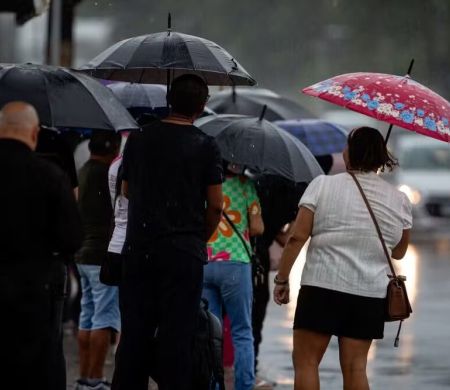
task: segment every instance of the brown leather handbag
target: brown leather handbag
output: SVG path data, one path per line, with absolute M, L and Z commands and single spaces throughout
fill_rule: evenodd
M 385 316 L 385 322 L 400 321 L 398 330 L 394 345 L 394 346 L 398 347 L 399 341 L 399 337 L 403 320 L 409 317 L 412 311 L 405 284 L 406 278 L 405 276 L 396 274 L 395 270 L 380 228 L 369 202 L 360 184 L 356 177 L 352 172 L 348 172 L 355 182 L 359 190 L 366 205 L 370 215 L 373 221 L 391 271 L 391 275 L 387 275 L 389 279 L 387 290 Z

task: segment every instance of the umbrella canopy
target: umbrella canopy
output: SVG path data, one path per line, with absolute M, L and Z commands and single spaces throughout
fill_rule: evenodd
M 127 108 L 134 108 L 143 107 L 153 109 L 167 106 L 166 95 L 167 90 L 165 86 L 157 84 L 152 85 L 120 82 L 107 84 L 107 87 L 112 90 L 121 103 Z
M 42 125 L 53 128 L 59 127 L 70 128 L 86 128 L 118 131 L 136 129 L 137 125 L 131 116 L 110 90 L 89 76 L 58 67 L 28 64 L 18 65 L 10 65 L 0 64 L 0 107 L 9 102 L 18 100 L 28 102 L 36 108 Z
M 267 120 L 237 115 L 218 115 L 199 119 L 195 124 L 207 134 L 214 137 L 219 146 L 223 158 L 228 161 L 245 166 L 258 173 L 279 175 L 295 182 L 308 182 L 323 172 L 311 152 L 297 139 Z
M 364 73 L 353 73 L 336 76 L 303 89 L 304 93 L 317 97 L 385 122 L 437 139 L 450 142 L 450 129 L 449 125 L 450 113 L 450 103 L 441 96 L 407 76 L 400 76 L 377 73 Z
M 247 88 L 235 88 L 234 92 L 232 91 L 222 91 L 212 96 L 208 103 L 208 107 L 221 114 L 236 114 L 254 116 L 259 116 L 262 106 L 267 105 L 265 117 L 269 121 L 293 119 L 308 118 L 313 118 L 314 116 L 296 102 L 281 96 L 267 89 Z
M 168 31 L 134 37 L 119 42 L 107 49 L 80 69 L 96 77 L 104 79 L 154 84 L 166 84 L 172 78 L 188 73 L 199 75 L 210 85 L 253 85 L 257 83 L 236 60 L 225 50 L 214 42 L 199 37 Z
M 342 152 L 345 148 L 347 144 L 347 132 L 341 127 L 335 124 L 325 121 L 317 119 L 305 119 L 301 120 L 297 120 L 277 121 L 273 123 L 285 130 L 300 140 L 311 152 L 314 156 L 322 156 Z

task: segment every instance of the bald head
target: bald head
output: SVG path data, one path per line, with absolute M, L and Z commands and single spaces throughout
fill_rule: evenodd
M 39 119 L 36 111 L 33 106 L 27 103 L 17 101 L 6 104 L 0 111 L 0 138 L 12 139 L 23 142 L 33 150 L 36 148 L 39 128 Z

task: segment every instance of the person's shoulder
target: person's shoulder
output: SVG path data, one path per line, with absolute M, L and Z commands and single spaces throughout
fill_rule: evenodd
M 40 157 L 35 155 L 33 158 L 33 166 L 40 178 L 44 179 L 45 178 L 52 180 L 56 182 L 60 180 L 66 176 L 65 172 L 57 165 Z
M 390 198 L 394 197 L 401 201 L 405 200 L 409 202 L 409 200 L 405 193 L 401 191 L 394 185 L 386 180 L 382 177 L 378 175 L 377 176 L 377 182 L 380 184 L 378 185 L 383 187 L 383 193 L 388 194 L 390 194 Z

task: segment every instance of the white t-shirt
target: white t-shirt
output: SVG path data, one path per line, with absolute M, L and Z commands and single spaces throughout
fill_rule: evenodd
M 122 251 L 126 235 L 128 212 L 128 199 L 120 194 L 116 197 L 116 184 L 119 168 L 122 163 L 122 156 L 120 156 L 110 166 L 108 174 L 110 195 L 113 203 L 115 223 L 115 227 L 109 244 L 108 251 L 114 253 L 120 254 Z M 114 205 L 114 199 L 115 201 L 115 208 Z
M 333 176 L 319 176 L 311 182 L 301 199 L 299 205 L 307 208 L 314 212 L 314 220 L 311 239 L 302 276 L 301 284 L 320 287 L 362 296 L 384 298 L 388 282 L 389 266 L 372 220 L 362 197 L 351 176 L 347 172 Z M 389 251 L 391 252 L 401 239 L 403 230 L 412 228 L 411 205 L 406 195 L 382 179 L 375 172 L 356 174 L 376 217 Z

